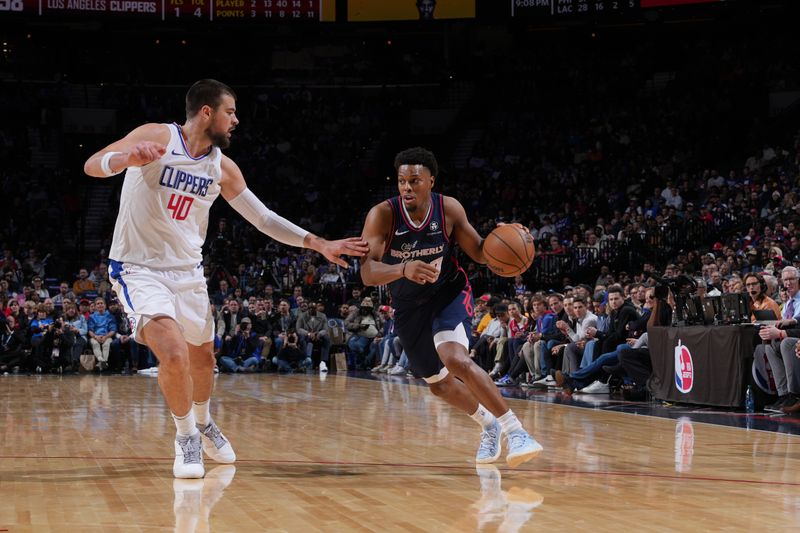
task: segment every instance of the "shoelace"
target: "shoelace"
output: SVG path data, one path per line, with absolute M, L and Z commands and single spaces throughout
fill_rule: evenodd
M 479 447 L 479 452 L 483 452 L 488 453 L 493 455 L 494 453 L 492 443 L 496 444 L 497 429 L 493 427 L 484 430 L 481 435 L 481 439 Z
M 201 448 L 199 445 L 199 440 L 197 441 L 191 438 L 178 439 L 178 443 L 182 451 L 184 458 L 184 464 L 192 464 L 201 463 Z
M 210 423 L 205 429 L 202 433 L 212 440 L 216 448 L 219 449 L 225 445 L 226 441 L 224 437 L 222 437 L 221 432 L 218 428 L 214 423 Z

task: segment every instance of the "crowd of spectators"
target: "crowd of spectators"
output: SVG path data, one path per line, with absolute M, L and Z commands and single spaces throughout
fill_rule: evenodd
M 655 279 L 687 274 L 707 293 L 748 291 L 747 275 L 760 272 L 777 306 L 787 301 L 778 281 L 785 266 L 800 266 L 797 196 L 800 192 L 800 136 L 768 117 L 766 98 L 770 91 L 796 88 L 799 80 L 785 36 L 763 34 L 761 39 L 735 40 L 724 26 L 709 33 L 689 30 L 676 42 L 672 35 L 602 34 L 586 42 L 517 34 L 512 45 L 473 46 L 446 59 L 420 53 L 421 45 L 367 47 L 351 43 L 337 61 L 347 64 L 338 77 L 411 86 L 323 86 L 334 78 L 336 58 L 316 79 L 289 87 L 249 83 L 237 88 L 240 124 L 229 153 L 242 169 L 252 190 L 272 207 L 315 233 L 338 237 L 350 232 L 384 188 L 383 164 L 372 157 L 408 137 L 402 118 L 409 108 L 441 107 L 451 75 L 472 83 L 476 91 L 454 124 L 483 132 L 460 170 L 447 161 L 462 130 L 447 131 L 453 140 L 429 139 L 444 164 L 437 188 L 460 199 L 482 236 L 500 222 L 523 222 L 536 238 L 537 259 L 530 271 L 514 280 L 494 277 L 485 267 L 464 261 L 478 301 L 472 355 L 502 386 L 557 385 L 569 389 L 602 388 L 624 366 L 632 384 L 642 386 L 647 325 L 669 323 L 667 298 L 654 295 Z M 74 265 L 65 259 L 80 230 L 82 181 L 74 161 L 97 148 L 97 137 L 70 137 L 83 151 L 60 145 L 61 164 L 54 169 L 33 166 L 31 151 L 64 142 L 53 110 L 64 106 L 69 88 L 61 79 L 56 83 L 4 83 L 9 98 L 0 99 L 0 109 L 11 123 L 27 124 L 26 132 L 0 124 L 0 152 L 7 163 L 0 171 L 11 214 L 1 228 L 0 301 L 4 310 L 2 371 L 134 371 L 155 365 L 151 352 L 131 339 L 129 325 L 110 287 L 106 263 L 120 180 L 100 232 L 103 251 Z M 356 261 L 348 271 L 326 263 L 315 253 L 287 248 L 265 238 L 218 201 L 205 245 L 206 273 L 215 318 L 217 365 L 222 372 L 301 371 L 337 364 L 405 375 L 408 362 L 393 331 L 393 312 L 383 290 L 362 291 Z M 102 85 L 98 106 L 117 109 L 117 128 L 125 131 L 142 122 L 180 119 L 183 86 L 127 84 L 121 79 Z M 628 47 L 631 37 L 642 38 L 642 46 Z M 286 206 L 304 206 L 298 217 Z

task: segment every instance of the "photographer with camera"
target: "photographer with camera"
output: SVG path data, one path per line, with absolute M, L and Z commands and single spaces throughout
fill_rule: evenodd
M 313 363 L 311 357 L 306 356 L 300 346 L 298 333 L 293 329 L 289 329 L 286 334 L 286 339 L 277 354 L 273 359 L 273 363 L 277 366 L 280 373 L 293 373 L 295 370 L 302 371 L 309 370 Z

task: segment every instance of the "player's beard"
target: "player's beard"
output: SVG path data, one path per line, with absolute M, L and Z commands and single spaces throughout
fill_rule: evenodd
M 227 132 L 220 133 L 211 131 L 211 128 L 207 128 L 205 132 L 207 136 L 211 141 L 212 145 L 221 149 L 229 148 L 230 144 L 230 138 L 227 137 Z

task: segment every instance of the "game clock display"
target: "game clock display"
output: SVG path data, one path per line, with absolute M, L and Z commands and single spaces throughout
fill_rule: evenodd
M 335 0 L 0 0 L 0 12 L 17 12 L 45 17 L 52 17 L 69 15 L 84 16 L 91 14 L 113 16 L 138 16 L 163 20 L 192 20 L 217 21 L 221 20 L 286 21 L 296 20 L 317 21 L 335 21 Z

